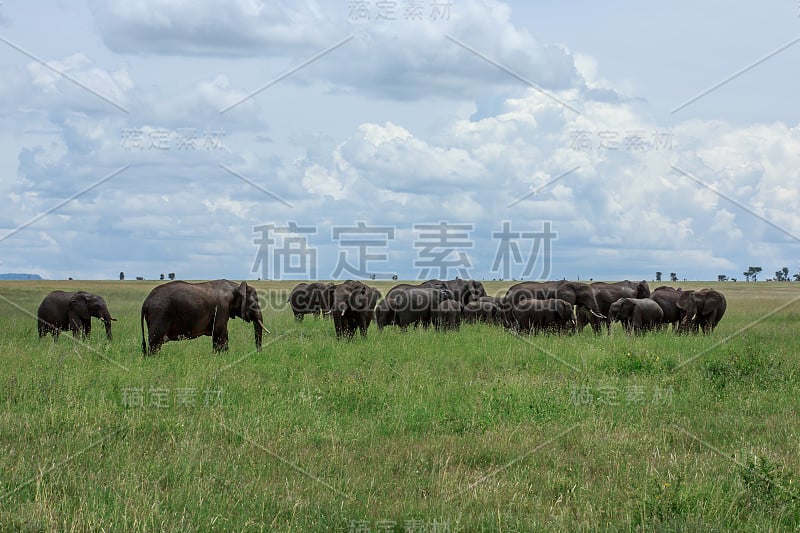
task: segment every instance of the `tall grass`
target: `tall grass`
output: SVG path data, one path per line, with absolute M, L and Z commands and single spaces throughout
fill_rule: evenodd
M 466 325 L 458 332 L 370 330 L 367 339 L 337 342 L 329 319 L 294 321 L 288 309 L 266 309 L 266 324 L 272 331 L 261 353 L 254 352 L 251 326 L 238 320 L 230 322 L 230 351 L 214 355 L 209 337 L 165 344 L 157 357 L 142 357 L 138 310 L 152 282 L 9 282 L 0 284 L 0 296 L 32 313 L 51 288 L 82 288 L 103 294 L 117 319 L 111 344 L 97 326 L 84 346 L 63 333 L 58 342 L 37 339 L 34 319 L 0 299 L 0 348 L 4 363 L 0 372 L 0 523 L 5 530 L 50 531 L 79 530 L 325 531 L 384 530 L 515 531 L 614 530 L 785 530 L 800 525 L 797 445 L 800 336 L 797 332 L 800 302 L 749 325 L 800 294 L 793 284 L 714 284 L 728 296 L 728 314 L 711 336 L 677 336 L 668 331 L 628 338 L 616 324 L 612 337 L 585 332 L 572 336 L 515 336 L 489 325 Z M 253 282 L 260 290 L 289 291 L 290 283 Z M 488 286 L 491 293 L 509 285 L 496 283 Z

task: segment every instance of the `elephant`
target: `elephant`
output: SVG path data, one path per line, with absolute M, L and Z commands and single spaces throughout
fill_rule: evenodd
M 382 294 L 378 290 L 359 281 L 348 280 L 335 286 L 333 294 L 333 304 L 331 310 L 333 317 L 335 330 L 337 338 L 353 339 L 358 328 L 362 337 L 366 337 L 368 328 L 375 315 L 375 308 Z
M 288 301 L 291 306 L 295 319 L 301 322 L 304 318 L 305 314 L 313 314 L 316 319 L 321 315 L 325 315 L 330 312 L 332 303 L 335 284 L 331 283 L 313 282 L 311 283 L 300 283 L 291 291 Z
M 593 290 L 590 285 L 584 283 L 567 281 L 534 282 L 525 282 L 519 283 L 509 288 L 506 294 L 506 304 L 505 319 L 506 323 L 511 318 L 509 314 L 510 308 L 523 299 L 527 298 L 544 300 L 551 299 L 562 299 L 577 307 L 577 313 L 589 313 L 592 317 L 592 326 L 596 334 L 600 332 L 600 321 L 608 318 L 600 310 Z
M 57 339 L 61 330 L 71 330 L 75 338 L 81 331 L 84 338 L 89 336 L 91 332 L 91 317 L 99 318 L 105 325 L 107 339 L 112 341 L 112 329 L 111 322 L 116 320 L 112 316 L 104 299 L 98 295 L 83 291 L 72 292 L 52 291 L 44 298 L 39 307 L 37 313 L 38 334 L 40 338 L 50 333 Z
M 473 323 L 476 322 L 483 322 L 491 324 L 501 323 L 501 318 L 502 298 L 496 297 L 484 296 L 470 302 L 462 307 L 462 316 L 464 321 Z
M 705 333 L 711 333 L 723 317 L 726 310 L 726 300 L 723 294 L 713 289 L 704 289 L 693 291 L 683 291 L 676 305 L 684 313 L 681 319 L 678 330 L 680 332 L 697 332 L 699 327 Z
M 453 297 L 463 305 L 465 305 L 487 295 L 484 287 L 481 282 L 474 280 L 467 280 L 456 278 L 457 279 L 447 281 L 435 280 L 429 280 L 422 283 L 419 287 L 430 287 L 442 290 L 448 290 L 453 293 Z
M 144 354 L 148 355 L 148 342 L 150 355 L 156 354 L 164 342 L 173 340 L 190 339 L 202 336 L 212 336 L 212 345 L 215 352 L 226 351 L 228 347 L 228 320 L 238 318 L 253 323 L 256 349 L 260 352 L 262 345 L 262 331 L 269 332 L 264 325 L 257 291 L 244 281 L 239 284 L 225 279 L 195 283 L 174 281 L 157 286 L 148 295 L 142 305 L 140 320 L 142 333 L 142 349 Z M 146 342 L 144 325 L 147 321 L 148 336 Z
M 452 291 L 437 288 L 417 286 L 390 291 L 391 296 L 386 298 L 386 308 L 389 316 L 386 323 L 399 326 L 405 332 L 409 325 L 421 325 L 425 329 L 431 324 L 433 309 L 441 302 L 448 299 L 454 299 Z
M 379 331 L 385 327 L 394 323 L 394 312 L 389 305 L 389 296 L 380 301 L 375 308 L 375 319 L 376 325 Z
M 575 333 L 576 321 L 573 306 L 570 302 L 562 299 L 540 299 L 526 298 L 518 301 L 514 304 L 511 312 L 512 318 L 512 328 L 516 328 L 521 332 L 532 332 L 537 333 L 542 331 L 565 332 Z
M 685 312 L 678 307 L 677 303 L 683 292 L 681 289 L 676 289 L 672 287 L 662 286 L 657 288 L 651 293 L 650 298 L 660 306 L 663 312 L 662 325 L 672 324 L 672 330 L 677 331 L 681 320 Z
M 590 285 L 601 314 L 606 315 L 606 323 L 607 331 L 610 335 L 612 322 L 608 317 L 609 307 L 620 298 L 649 298 L 651 293 L 648 283 L 644 280 L 637 282 L 625 281 L 609 283 L 603 282 L 595 282 Z M 577 321 L 577 327 L 579 331 L 582 331 L 586 324 L 593 322 L 591 314 L 582 309 L 578 312 Z
M 396 322 L 395 310 L 390 306 L 390 302 L 395 296 L 411 289 L 419 288 L 419 286 L 404 283 L 393 286 L 387 293 L 384 299 L 377 304 L 375 311 L 375 319 L 377 328 L 380 330 L 389 325 L 394 325 Z
M 437 331 L 442 330 L 457 330 L 460 328 L 462 313 L 462 306 L 459 301 L 451 298 L 438 302 L 434 307 L 432 311 L 432 320 Z
M 654 301 L 649 298 L 620 298 L 609 307 L 609 315 L 613 321 L 618 321 L 623 324 L 628 334 L 639 333 L 649 330 L 655 329 L 662 323 L 663 317 L 663 312 L 660 306 Z

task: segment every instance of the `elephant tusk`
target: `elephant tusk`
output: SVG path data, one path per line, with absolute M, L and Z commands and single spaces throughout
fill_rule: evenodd
M 602 319 L 607 319 L 607 317 L 592 310 L 590 310 L 591 314 L 596 317 Z
M 112 317 L 110 320 L 113 321 L 117 321 L 117 319 Z
M 264 325 L 261 321 L 258 321 L 258 323 L 261 327 L 267 334 L 271 334 L 271 333 Z

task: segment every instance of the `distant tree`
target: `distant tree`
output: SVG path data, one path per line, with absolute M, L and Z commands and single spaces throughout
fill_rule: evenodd
M 165 280 L 165 276 L 162 272 L 160 275 L 160 280 Z
M 751 277 L 754 282 L 756 282 L 758 273 L 759 273 L 763 270 L 762 267 L 758 266 L 750 266 L 748 270 L 745 274 L 747 277 L 747 273 L 749 273 L 749 277 Z
M 774 280 L 777 281 L 784 281 L 786 280 L 784 272 L 781 270 L 777 271 L 775 271 Z
M 174 272 L 168 274 L 168 278 L 171 280 L 174 280 L 176 275 L 175 274 Z
M 677 274 L 673 272 L 671 273 L 670 274 L 670 281 L 673 282 L 677 282 L 678 280 Z
M 793 275 L 794 282 L 795 281 L 796 281 L 800 282 L 800 273 L 797 273 Z
M 786 281 L 790 281 L 789 275 L 789 271 L 788 267 L 784 267 L 780 270 L 783 274 L 783 280 Z
M 721 275 L 718 275 L 718 281 L 720 282 L 724 282 L 728 280 L 727 276 L 723 274 L 719 274 Z
M 730 278 L 730 281 L 735 282 L 737 282 L 737 278 Z
M 657 271 L 655 275 L 655 281 L 660 282 L 662 281 L 662 272 L 658 271 Z
M 119 275 L 119 277 L 120 281 L 124 281 L 125 277 L 124 272 L 120 272 Z
M 392 280 L 396 281 L 397 279 L 398 281 L 398 276 L 399 275 L 395 274 L 392 276 Z
M 377 279 L 376 278 L 376 274 L 374 273 L 370 275 L 370 279 L 373 280 Z
M 145 279 L 141 276 L 136 276 L 136 280 L 139 280 L 140 281 Z
M 749 282 L 752 274 L 749 270 L 742 273 L 745 277 L 747 282 Z

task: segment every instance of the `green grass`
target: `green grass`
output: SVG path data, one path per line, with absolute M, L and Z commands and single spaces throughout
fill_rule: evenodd
M 616 324 L 613 336 L 596 335 L 517 337 L 492 326 L 470 325 L 457 332 L 370 330 L 368 339 L 337 342 L 330 320 L 294 321 L 288 309 L 266 310 L 265 350 L 254 354 L 251 326 L 237 320 L 230 323 L 230 351 L 214 355 L 209 337 L 165 344 L 158 357 L 142 357 L 138 310 L 152 282 L 7 282 L 0 284 L 0 296 L 33 313 L 48 290 L 82 288 L 103 294 L 118 321 L 114 325 L 114 342 L 107 343 L 97 322 L 85 347 L 63 333 L 58 343 L 37 338 L 35 320 L 0 298 L 0 407 L 0 529 L 12 531 L 120 530 L 283 531 L 350 531 L 367 524 L 373 532 L 388 524 L 400 532 L 413 523 L 431 531 L 446 524 L 450 531 L 541 531 L 596 530 L 658 531 L 789 530 L 800 525 L 800 455 L 798 451 L 800 371 L 800 302 L 785 307 L 740 333 L 741 329 L 800 295 L 800 284 L 712 284 L 728 296 L 728 312 L 713 336 L 677 336 L 665 331 L 631 339 Z M 290 289 L 291 283 L 254 282 L 260 291 Z M 144 406 L 126 405 L 134 389 L 142 389 Z M 150 404 L 159 389 L 166 395 L 164 407 Z M 488 283 L 491 293 L 509 284 Z

